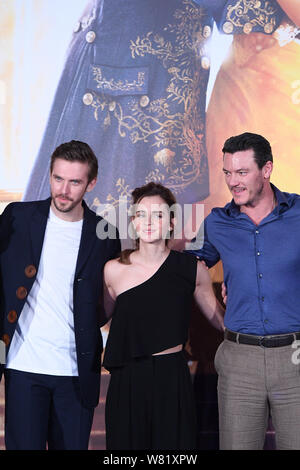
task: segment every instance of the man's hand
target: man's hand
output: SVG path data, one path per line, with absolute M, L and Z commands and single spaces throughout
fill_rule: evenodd
M 224 304 L 226 305 L 227 301 L 227 290 L 224 282 L 222 282 L 222 288 L 221 293 Z
M 204 267 L 208 270 L 209 269 L 206 264 L 204 260 L 201 261 L 201 262 Z M 198 257 L 198 259 L 199 259 L 199 258 Z

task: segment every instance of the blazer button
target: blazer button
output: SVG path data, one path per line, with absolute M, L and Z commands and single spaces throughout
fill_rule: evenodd
M 226 21 L 223 25 L 223 30 L 226 34 L 230 34 L 232 33 L 234 28 L 233 23 L 232 23 L 228 21 Z
M 79 21 L 77 22 L 76 22 L 75 26 L 74 24 L 73 32 L 76 33 L 81 29 L 81 22 Z
M 37 271 L 36 270 L 35 266 L 33 265 L 28 265 L 25 269 L 25 273 L 26 277 L 31 278 L 35 276 Z
M 148 105 L 150 101 L 149 97 L 147 95 L 143 95 L 140 99 L 140 105 L 141 107 L 145 107 L 148 106 Z
M 17 312 L 15 310 L 11 310 L 11 312 L 10 310 L 7 316 L 7 318 L 10 323 L 14 323 L 17 319 Z
M 87 93 L 85 94 L 84 94 L 82 99 L 84 104 L 88 106 L 92 104 L 93 102 L 93 95 L 91 93 Z
M 2 341 L 4 342 L 6 346 L 8 346 L 10 342 L 10 338 L 8 334 L 4 334 L 2 337 Z
M 86 41 L 89 43 L 93 43 L 96 37 L 96 33 L 95 32 L 91 30 L 92 31 L 89 31 L 86 35 Z
M 17 288 L 16 294 L 17 298 L 21 300 L 25 299 L 27 295 L 27 289 L 25 287 L 21 286 Z

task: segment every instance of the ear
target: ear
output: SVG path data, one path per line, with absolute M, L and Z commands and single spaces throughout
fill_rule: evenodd
M 271 161 L 267 161 L 263 168 L 262 168 L 264 179 L 269 179 L 271 175 L 273 168 L 273 163 Z
M 93 190 L 96 184 L 97 180 L 97 178 L 95 178 L 89 182 L 86 189 L 86 192 L 89 192 Z

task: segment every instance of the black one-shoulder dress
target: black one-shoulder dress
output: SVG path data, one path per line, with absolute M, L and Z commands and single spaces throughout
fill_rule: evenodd
M 197 267 L 197 259 L 189 254 L 171 251 L 165 261 L 150 279 L 122 293 L 117 297 L 104 357 L 104 367 L 110 371 L 111 376 L 106 401 L 106 435 L 107 449 L 131 450 L 142 449 L 196 449 L 196 419 L 194 398 L 190 374 L 183 352 L 160 355 L 152 355 L 164 350 L 186 342 L 188 337 L 188 331 Z

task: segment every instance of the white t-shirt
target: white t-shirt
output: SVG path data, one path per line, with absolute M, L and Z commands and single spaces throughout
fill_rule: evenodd
M 60 219 L 50 209 L 37 277 L 27 298 L 20 316 L 12 341 L 7 358 L 6 367 L 13 369 L 30 372 L 53 375 L 72 376 L 78 375 L 77 360 L 75 343 L 73 309 L 73 286 L 83 221 L 71 222 Z

